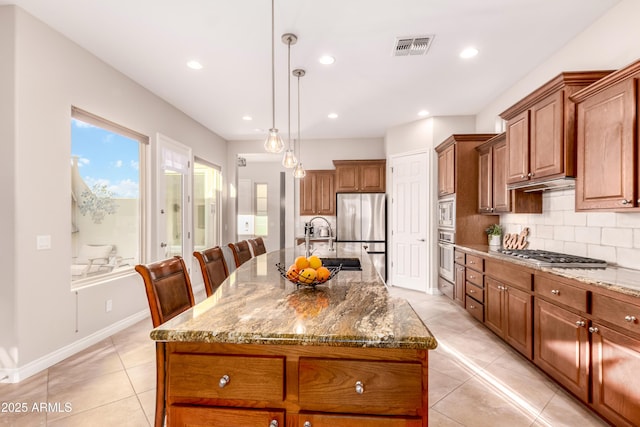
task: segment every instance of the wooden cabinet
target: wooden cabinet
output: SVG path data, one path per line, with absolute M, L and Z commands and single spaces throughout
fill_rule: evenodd
M 420 419 L 404 417 L 394 417 L 350 415 L 337 415 L 308 413 L 310 414 L 298 415 L 298 427 L 351 427 L 355 426 L 362 427 L 423 427 L 422 420 Z
M 570 96 L 585 87 L 607 75 L 611 71 L 594 71 L 592 72 L 563 72 L 499 115 L 506 121 L 507 159 L 507 183 L 515 187 L 526 185 L 557 178 L 576 176 L 575 135 L 575 105 Z
M 384 160 L 334 160 L 333 162 L 336 168 L 336 192 L 386 192 L 386 161 Z
M 170 414 L 167 422 L 167 426 L 180 427 L 207 426 L 217 426 L 224 427 L 228 426 L 241 427 L 254 427 L 258 426 L 271 427 L 285 427 L 285 410 L 239 409 L 177 405 L 171 408 Z
M 517 213 L 542 213 L 542 193 L 526 193 L 520 190 L 507 190 L 507 157 L 506 134 L 502 133 L 491 139 L 477 148 L 479 156 L 478 201 L 478 212 L 484 214 L 490 214 L 510 212 Z
M 640 76 L 640 61 L 613 73 L 599 81 L 575 94 L 572 98 L 577 104 L 577 169 L 576 192 L 576 210 L 582 211 L 595 210 L 612 210 L 619 211 L 640 210 L 640 164 L 637 123 L 638 119 L 638 80 Z
M 308 170 L 304 179 L 300 180 L 300 215 L 335 215 L 335 172 L 332 170 Z
M 455 192 L 455 168 L 454 145 L 450 145 L 438 153 L 438 196 L 440 197 L 456 193 Z
M 515 349 L 531 360 L 533 354 L 533 300 L 531 291 L 532 287 L 532 272 L 527 269 L 522 269 L 487 259 L 485 266 L 485 297 L 484 301 L 485 315 L 485 325 L 495 333 L 500 336 Z
M 465 306 L 465 283 L 466 279 L 465 274 L 465 269 L 464 265 L 455 264 L 455 274 L 454 291 L 453 296 L 455 301 L 460 305 Z

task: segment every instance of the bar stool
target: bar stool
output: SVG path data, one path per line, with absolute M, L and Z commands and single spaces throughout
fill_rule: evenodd
M 228 246 L 232 249 L 236 266 L 237 267 L 241 266 L 244 263 L 252 258 L 252 255 L 250 250 L 249 243 L 245 240 L 235 243 L 229 243 Z
M 195 251 L 193 254 L 198 261 L 202 272 L 205 288 L 207 296 L 211 296 L 225 279 L 230 275 L 224 258 L 224 255 L 221 248 L 217 246 L 203 251 Z
M 267 253 L 263 238 L 261 237 L 257 237 L 259 238 L 251 239 L 248 241 L 251 247 L 253 254 L 254 257 L 263 254 Z

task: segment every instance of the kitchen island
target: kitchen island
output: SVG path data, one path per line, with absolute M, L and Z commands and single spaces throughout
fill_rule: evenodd
M 255 257 L 236 270 L 211 297 L 152 331 L 150 337 L 157 342 L 158 366 L 158 404 L 165 404 L 168 426 L 205 425 L 316 427 L 366 426 L 370 427 L 427 426 L 428 350 L 436 348 L 437 341 L 407 302 L 389 295 L 386 286 L 364 252 L 355 245 L 340 243 L 332 253 L 322 244 L 317 244 L 315 254 L 325 257 L 356 257 L 361 259 L 362 271 L 342 271 L 330 281 L 315 288 L 298 286 L 282 278 L 276 267 L 276 262 L 287 266 L 305 251 L 303 247 L 290 248 Z M 162 416 L 156 416 L 156 425 L 162 425 Z

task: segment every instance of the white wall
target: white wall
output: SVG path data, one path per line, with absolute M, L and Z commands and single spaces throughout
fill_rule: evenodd
M 154 206 L 155 192 L 151 169 L 156 136 L 159 132 L 192 147 L 194 155 L 222 166 L 226 173 L 226 142 L 221 138 L 19 8 L 12 6 L 0 6 L 0 53 L 3 59 L 0 68 L 0 87 L 4 90 L 0 105 L 3 111 L 1 173 L 9 175 L 1 183 L 2 196 L 14 209 L 2 209 L 3 242 L 9 253 L 0 262 L 8 264 L 3 274 L 2 301 L 6 295 L 13 306 L 12 318 L 1 324 L 0 354 L 12 348 L 13 362 L 21 371 L 6 371 L 7 363 L 0 359 L 0 367 L 15 378 L 56 361 L 56 357 L 64 356 L 65 350 L 79 343 L 90 344 L 86 338 L 149 311 L 141 280 L 136 273 L 74 293 L 70 291 L 71 228 L 70 193 L 70 122 L 71 106 L 76 106 L 148 136 L 152 141 L 147 150 L 148 206 Z M 147 251 L 158 243 L 152 211 L 146 211 L 148 232 Z M 51 235 L 52 249 L 36 251 L 37 235 Z M 105 299 L 113 300 L 113 311 L 105 313 Z M 2 310 L 2 320 L 6 320 L 9 310 Z

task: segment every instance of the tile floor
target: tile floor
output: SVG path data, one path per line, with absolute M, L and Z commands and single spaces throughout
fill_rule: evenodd
M 439 347 L 430 353 L 429 392 L 429 426 L 499 427 L 602 426 L 606 424 L 553 383 L 522 357 L 444 296 L 432 296 L 392 287 L 391 293 L 408 299 L 439 341 Z M 96 426 L 142 427 L 152 425 L 155 401 L 155 355 L 153 342 L 148 337 L 152 321 L 146 319 L 18 384 L 0 384 L 0 402 L 24 402 L 30 410 L 22 414 L 0 413 L 0 426 L 49 426 L 53 427 Z M 42 402 L 60 403 L 59 411 L 33 411 L 33 404 Z M 67 412 L 64 406 L 68 401 L 71 406 Z

